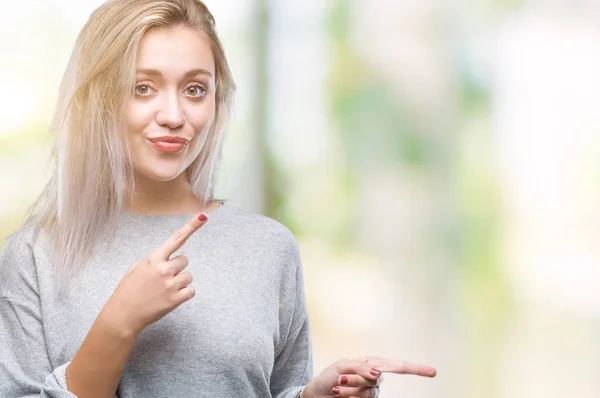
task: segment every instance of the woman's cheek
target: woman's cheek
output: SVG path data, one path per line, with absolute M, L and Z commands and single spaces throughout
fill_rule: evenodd
M 131 113 L 130 112 L 131 125 L 137 130 L 143 129 L 145 126 L 149 124 L 152 118 L 152 113 L 150 109 L 142 104 L 132 106 Z

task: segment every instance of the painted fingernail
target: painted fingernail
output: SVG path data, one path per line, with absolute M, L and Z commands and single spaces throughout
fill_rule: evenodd
M 201 222 L 205 222 L 207 219 L 207 215 L 205 213 L 201 213 L 198 217 L 198 220 Z
M 338 395 L 340 391 L 339 387 L 333 387 L 332 390 L 332 392 L 334 395 Z
M 375 377 L 378 377 L 381 373 L 380 371 L 376 369 L 372 369 L 370 372 L 371 375 Z
M 348 383 L 348 377 L 346 376 L 341 376 L 340 380 L 340 384 L 343 385 L 349 384 Z

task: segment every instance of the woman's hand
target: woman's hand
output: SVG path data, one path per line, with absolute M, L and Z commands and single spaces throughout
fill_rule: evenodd
M 382 373 L 387 372 L 399 374 L 409 374 L 435 378 L 436 370 L 431 367 L 407 362 L 376 357 L 360 357 L 362 358 L 338 360 L 327 368 L 306 386 L 302 394 L 302 398 L 345 397 L 376 398 L 379 394 L 379 387 L 383 380 Z
M 201 213 L 191 219 L 187 224 L 177 231 L 164 243 L 145 258 L 133 264 L 123 277 L 103 309 L 101 315 L 122 334 L 136 336 L 147 326 L 157 321 L 177 307 L 194 296 L 195 292 L 194 288 L 188 285 L 193 281 L 190 273 L 184 270 L 188 264 L 188 258 L 183 254 L 170 259 L 171 255 L 183 246 L 187 239 L 207 221 L 206 213 Z

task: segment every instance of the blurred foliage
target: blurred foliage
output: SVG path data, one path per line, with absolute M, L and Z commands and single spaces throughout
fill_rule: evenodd
M 344 200 L 347 212 L 340 214 L 335 226 L 327 237 L 331 242 L 339 246 L 350 246 L 355 238 L 354 226 L 359 224 L 360 212 L 357 191 L 364 188 L 361 183 L 370 175 L 389 168 L 418 169 L 425 167 L 428 162 L 425 139 L 418 119 L 408 104 L 402 102 L 383 76 L 378 75 L 352 44 L 352 26 L 350 18 L 352 3 L 344 0 L 337 0 L 332 3 L 325 20 L 325 29 L 330 45 L 329 99 L 330 111 L 330 119 L 335 125 L 343 163 L 336 173 L 335 184 L 339 184 L 338 191 L 344 195 L 339 199 Z
M 330 75 L 330 98 L 332 117 L 339 127 L 340 139 L 348 172 L 354 174 L 369 173 L 382 167 L 388 167 L 397 164 L 410 168 L 421 168 L 427 161 L 426 143 L 418 120 L 407 103 L 402 103 L 393 92 L 389 82 L 371 69 L 363 57 L 355 50 L 351 41 L 352 35 L 352 26 L 350 20 L 350 8 L 352 3 L 344 0 L 336 0 L 328 13 L 327 26 L 332 52 L 332 69 Z
M 458 197 L 460 238 L 458 260 L 461 283 L 459 301 L 464 313 L 467 338 L 469 342 L 469 374 L 478 380 L 485 380 L 485 383 L 469 383 L 468 388 L 468 397 L 494 396 L 494 392 L 499 391 L 498 379 L 488 375 L 498 373 L 498 359 L 501 354 L 502 341 L 511 325 L 514 309 L 510 281 L 503 263 L 501 254 L 502 232 L 501 228 L 503 207 L 502 196 L 494 167 L 493 131 L 491 117 L 491 90 L 473 74 L 464 58 L 466 54 L 460 53 L 456 58 L 457 72 L 459 83 L 458 129 L 460 133 L 456 188 Z M 481 366 L 482 358 L 486 358 L 486 367 Z

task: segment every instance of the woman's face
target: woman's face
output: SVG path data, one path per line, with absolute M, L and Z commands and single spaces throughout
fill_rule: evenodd
M 180 176 L 198 155 L 202 148 L 215 114 L 215 72 L 213 55 L 208 40 L 202 35 L 187 28 L 178 27 L 170 29 L 152 29 L 145 33 L 141 40 L 136 67 L 136 83 L 134 93 L 126 97 L 122 110 L 122 128 L 130 145 L 133 164 L 136 172 L 150 179 L 158 181 L 168 181 Z

